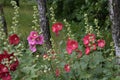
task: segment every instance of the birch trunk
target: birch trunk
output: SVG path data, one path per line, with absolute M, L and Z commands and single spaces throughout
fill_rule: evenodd
M 51 47 L 51 41 L 50 40 L 51 36 L 50 33 L 49 24 L 46 14 L 47 13 L 46 6 L 46 0 L 37 0 L 39 13 L 40 19 L 40 27 L 42 30 L 42 31 L 44 38 L 47 49 L 51 49 L 52 45 Z
M 109 6 L 110 16 L 112 24 L 112 36 L 115 46 L 116 55 L 117 59 L 117 63 L 120 64 L 120 0 L 109 0 Z

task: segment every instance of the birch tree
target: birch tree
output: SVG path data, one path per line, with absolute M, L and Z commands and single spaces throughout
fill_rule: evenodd
M 47 11 L 46 6 L 46 0 L 36 0 L 38 4 L 39 15 L 40 23 L 40 29 L 42 29 L 42 31 L 44 38 L 47 49 L 50 49 L 52 47 L 51 44 L 50 38 L 51 38 L 50 32 L 48 19 L 46 15 Z
M 110 17 L 112 24 L 112 36 L 115 46 L 116 55 L 118 64 L 120 64 L 120 0 L 109 0 L 109 5 Z

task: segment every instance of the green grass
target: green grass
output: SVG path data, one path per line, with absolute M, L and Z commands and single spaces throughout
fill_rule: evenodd
M 28 35 L 29 33 L 32 29 L 31 26 L 32 28 L 33 23 L 32 22 L 33 18 L 32 14 L 33 16 L 33 5 L 28 5 L 22 4 L 19 9 L 19 15 L 18 22 L 19 20 L 18 29 L 18 33 L 21 33 L 23 35 Z M 5 7 L 4 8 L 4 12 L 7 24 L 8 28 L 8 31 L 10 31 L 10 27 L 12 26 L 12 17 L 14 17 L 14 11 L 13 7 L 9 6 L 11 7 L 7 6 Z

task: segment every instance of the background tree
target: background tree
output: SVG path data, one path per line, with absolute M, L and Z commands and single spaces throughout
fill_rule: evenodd
M 110 8 L 109 7 L 110 12 L 110 16 L 112 24 L 112 35 L 114 42 L 115 46 L 116 56 L 118 59 L 117 60 L 119 65 L 120 63 L 120 0 L 109 0 L 109 4 Z
M 40 19 L 39 17 L 40 21 L 40 29 L 42 29 L 42 31 L 44 38 L 47 49 L 50 49 L 52 47 L 51 44 L 50 38 L 51 38 L 50 32 L 48 19 L 46 15 L 47 10 L 46 7 L 46 0 L 37 0 L 39 13 Z
M 3 8 L 1 3 L 0 5 L 0 13 L 1 19 L 3 26 L 4 31 L 7 36 L 7 28 L 6 19 L 5 18 Z

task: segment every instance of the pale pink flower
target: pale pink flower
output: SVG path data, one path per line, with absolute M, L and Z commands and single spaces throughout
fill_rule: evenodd
M 100 39 L 102 40 L 97 40 L 98 46 L 98 47 L 103 48 L 105 45 L 105 40 L 104 40 Z

